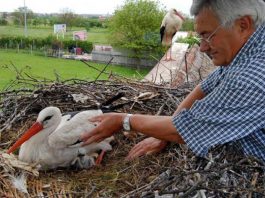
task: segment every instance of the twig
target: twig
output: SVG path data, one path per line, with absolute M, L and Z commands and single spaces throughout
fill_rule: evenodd
M 256 186 L 254 185 L 256 185 L 259 174 L 257 171 L 255 174 L 254 172 L 253 178 L 251 182 L 251 186 L 254 187 Z M 248 198 L 251 198 L 253 193 L 254 192 L 249 192 Z
M 106 69 L 114 58 L 115 57 L 111 57 L 111 58 L 105 66 L 100 72 L 94 81 L 97 81 L 98 79 L 101 75 Z

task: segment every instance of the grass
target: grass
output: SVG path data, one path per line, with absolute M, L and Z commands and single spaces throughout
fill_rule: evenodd
M 78 79 L 90 80 L 94 80 L 98 76 L 99 72 L 94 69 L 90 68 L 80 61 L 54 58 L 21 53 L 12 52 L 8 51 L 0 50 L 0 90 L 7 86 L 10 82 L 16 78 L 16 70 L 29 74 L 36 77 L 44 79 L 45 78 L 53 80 L 57 79 L 55 73 L 59 74 L 62 80 L 77 78 Z M 116 73 L 126 77 L 133 78 L 141 78 L 148 73 L 147 69 L 137 71 L 133 68 L 128 68 L 123 66 L 109 65 L 106 71 Z M 104 68 L 105 64 L 88 63 L 91 65 L 101 70 Z M 101 75 L 100 79 L 106 79 L 108 75 Z M 14 65 L 15 67 L 11 66 Z
M 20 53 L 16 53 L 15 50 L 10 52 L 9 50 L 7 51 L 0 49 L 0 90 L 1 90 L 16 78 L 16 69 L 17 69 L 31 75 L 35 76 L 39 76 L 41 78 L 55 79 L 55 73 L 58 73 L 62 79 L 68 79 L 75 78 L 89 80 L 94 80 L 98 76 L 99 72 L 95 70 L 90 68 L 80 61 L 60 59 L 45 57 L 34 55 Z M 111 72 L 117 73 L 126 77 L 136 77 L 140 78 L 140 75 L 144 76 L 148 73 L 148 69 L 144 69 L 138 72 L 135 69 L 119 66 L 110 65 L 107 69 L 108 72 L 113 71 Z M 88 40 L 95 44 L 108 44 L 107 38 L 108 30 L 101 28 L 91 28 L 88 32 Z M 41 26 L 37 27 L 28 27 L 28 36 L 35 38 L 43 38 L 53 34 L 53 27 L 49 26 Z M 24 36 L 24 27 L 14 26 L 0 26 L 0 36 Z M 82 30 L 84 29 L 75 27 L 70 31 L 65 34 L 65 39 L 72 39 L 72 31 Z M 89 63 L 101 70 L 106 64 L 101 64 Z M 101 78 L 105 79 L 108 77 L 106 75 L 102 75 Z M 11 66 L 14 65 L 15 67 Z
M 24 27 L 14 26 L 0 26 L 0 36 L 24 36 Z M 53 29 L 51 28 L 43 27 L 40 27 L 36 28 L 28 28 L 27 32 L 29 37 L 39 38 L 43 38 L 49 36 L 51 34 L 53 34 Z
M 91 28 L 88 33 L 88 38 L 87 40 L 95 44 L 97 43 L 100 44 L 107 44 L 109 43 L 107 39 L 108 31 L 107 29 L 99 28 Z
M 88 32 L 88 38 L 87 40 L 94 43 L 106 44 L 108 43 L 107 38 L 108 31 L 107 29 L 99 28 L 91 28 Z M 38 27 L 28 27 L 28 28 L 27 32 L 29 37 L 38 38 L 44 38 L 48 36 L 53 34 L 53 27 L 49 26 L 40 26 Z M 0 37 L 3 36 L 24 36 L 24 27 L 20 26 L 0 26 Z M 64 36 L 65 39 L 72 39 L 73 31 L 84 30 L 84 28 L 73 27 L 70 31 L 66 32 Z

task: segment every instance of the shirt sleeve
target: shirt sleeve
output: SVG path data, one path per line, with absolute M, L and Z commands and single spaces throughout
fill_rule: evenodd
M 215 81 L 208 79 L 203 86 L 208 94 L 204 99 L 195 102 L 189 110 L 185 109 L 177 115 L 173 117 L 173 124 L 188 146 L 196 155 L 205 156 L 210 148 L 217 145 L 239 140 L 247 136 L 251 133 L 263 127 L 265 111 L 265 93 L 258 89 L 257 87 L 246 84 L 241 84 L 237 81 L 230 80 L 229 82 L 222 83 L 213 90 L 211 83 Z

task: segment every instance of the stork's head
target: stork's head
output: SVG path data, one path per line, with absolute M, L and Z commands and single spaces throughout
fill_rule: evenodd
M 184 21 L 184 17 L 176 10 L 177 9 L 171 8 L 170 11 L 169 11 L 171 15 L 177 15 L 179 17 Z
M 44 129 L 48 129 L 46 128 L 52 129 L 49 131 L 52 131 L 56 129 L 56 128 L 59 124 L 61 120 L 61 112 L 59 108 L 55 107 L 47 107 L 40 112 L 36 121 L 22 136 L 14 143 L 12 147 L 11 146 L 7 152 L 8 154 L 12 152 L 22 145 L 25 142 L 29 139 L 36 134 L 40 132 Z
M 40 112 L 36 121 L 36 123 L 39 123 L 44 129 L 47 128 L 54 126 L 58 126 L 59 122 L 60 124 L 61 113 L 60 109 L 56 107 L 51 106 L 44 109 Z
M 177 10 L 173 8 L 169 11 L 174 14 L 178 14 Z

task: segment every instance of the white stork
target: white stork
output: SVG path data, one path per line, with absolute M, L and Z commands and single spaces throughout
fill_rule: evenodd
M 62 116 L 59 108 L 55 107 L 47 107 L 40 112 L 36 121 L 28 131 L 24 133 L 24 135 L 16 141 L 14 145 L 6 153 L 11 153 L 20 146 L 19 155 L 19 160 L 30 163 L 36 163 L 41 165 L 41 169 L 45 170 L 60 167 L 67 167 L 73 165 L 78 165 L 78 168 L 89 168 L 95 164 L 92 155 L 97 151 L 107 151 L 112 149 L 112 146 L 109 144 L 113 137 L 104 140 L 98 143 L 95 143 L 82 147 L 82 143 L 79 139 L 82 133 L 87 132 L 94 128 L 96 124 L 88 121 L 89 118 L 102 114 L 102 110 L 91 110 L 68 114 Z
M 172 44 L 172 40 L 177 31 L 180 29 L 184 20 L 184 18 L 178 13 L 176 9 L 170 9 L 170 10 L 165 16 L 161 24 L 160 31 L 162 45 L 171 46 Z M 168 58 L 166 53 L 166 59 L 164 60 L 171 60 L 172 60 L 171 55 L 171 47 L 170 50 L 170 55 L 169 59 Z

